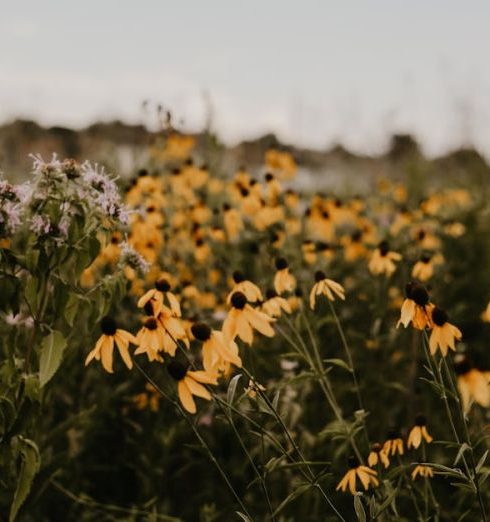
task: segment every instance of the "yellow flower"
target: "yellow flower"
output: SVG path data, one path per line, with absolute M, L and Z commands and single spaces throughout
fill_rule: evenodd
M 133 365 L 128 348 L 130 343 L 137 345 L 138 341 L 132 334 L 122 329 L 118 329 L 115 321 L 110 317 L 104 317 L 101 322 L 102 335 L 98 339 L 94 348 L 88 355 L 85 361 L 85 367 L 94 359 L 101 361 L 104 368 L 108 373 L 113 373 L 113 357 L 114 345 L 115 343 L 122 358 L 129 370 Z
M 426 423 L 426 419 L 424 415 L 417 415 L 415 422 L 415 426 L 411 430 L 408 437 L 407 446 L 410 450 L 412 447 L 416 449 L 420 446 L 423 438 L 427 443 L 431 443 L 433 439 L 430 435 L 427 430 Z
M 240 292 L 244 294 L 248 302 L 262 301 L 263 297 L 261 291 L 254 283 L 250 281 L 245 279 L 244 275 L 239 271 L 235 271 L 232 276 L 235 284 L 232 290 L 227 297 L 227 304 L 230 304 L 230 299 L 234 292 Z
M 385 469 L 389 467 L 390 462 L 387 454 L 384 450 L 381 444 L 377 443 L 374 443 L 371 448 L 371 452 L 369 453 L 368 460 L 368 464 L 371 468 L 375 466 L 379 463 L 377 462 L 382 463 Z
M 232 241 L 236 240 L 244 227 L 242 218 L 238 210 L 230 207 L 231 206 L 225 203 L 223 206 L 223 213 L 224 226 L 229 240 Z
M 356 480 L 358 477 L 365 490 L 368 490 L 371 484 L 374 488 L 379 485 L 376 471 L 375 471 L 368 467 L 360 464 L 358 460 L 354 457 L 350 457 L 349 462 L 349 469 L 337 486 L 336 490 L 342 490 L 344 493 L 348 488 L 351 494 L 355 496 L 356 490 Z
M 397 329 L 402 324 L 405 328 L 411 323 L 416 328 L 421 330 L 432 327 L 432 317 L 431 313 L 434 305 L 429 302 L 429 294 L 424 286 L 415 282 L 408 282 L 405 288 L 406 298 L 403 302 L 401 310 L 400 318 L 397 324 Z
M 223 324 L 222 331 L 227 341 L 234 340 L 237 336 L 249 345 L 253 343 L 253 331 L 254 329 L 271 338 L 275 333 L 270 323 L 275 320 L 268 315 L 250 306 L 247 302 L 246 296 L 241 292 L 234 292 L 231 296 L 230 300 L 232 307 L 227 316 Z
M 289 303 L 285 298 L 278 296 L 274 290 L 270 289 L 266 291 L 266 299 L 261 305 L 260 309 L 265 313 L 270 316 L 275 318 L 281 316 L 283 311 L 289 314 L 293 313 L 291 307 Z
M 280 295 L 285 292 L 292 292 L 296 285 L 296 280 L 292 274 L 290 274 L 288 262 L 283 258 L 277 258 L 275 264 L 277 271 L 274 278 L 274 287 L 277 293 Z
M 296 288 L 294 294 L 294 295 L 289 296 L 287 299 L 288 302 L 292 312 L 302 309 L 303 305 L 303 299 L 302 301 L 303 293 L 303 292 L 301 288 Z
M 196 413 L 196 406 L 193 395 L 207 400 L 211 400 L 211 394 L 202 384 L 217 385 L 217 377 L 204 371 L 190 371 L 187 366 L 175 360 L 171 360 L 167 366 L 167 370 L 172 378 L 177 381 L 178 393 L 179 399 L 182 405 L 188 412 L 192 414 Z
M 428 254 L 424 254 L 420 259 L 414 266 L 411 273 L 412 277 L 421 281 L 424 282 L 428 280 L 433 276 L 434 270 L 434 264 L 432 261 L 432 255 Z
M 403 440 L 400 433 L 398 429 L 392 429 L 388 434 L 387 440 L 385 442 L 383 446 L 383 450 L 388 456 L 392 456 L 396 454 L 403 455 L 404 453 L 404 449 Z
M 398 252 L 389 251 L 389 246 L 387 241 L 382 241 L 374 251 L 369 262 L 368 267 L 371 273 L 375 275 L 385 274 L 387 277 L 391 276 L 396 269 L 395 261 L 400 261 L 402 257 Z
M 482 321 L 486 322 L 490 322 L 490 302 L 489 302 L 484 312 L 482 312 L 481 317 Z
M 434 307 L 431 313 L 433 326 L 429 341 L 430 351 L 433 356 L 439 348 L 443 356 L 447 356 L 448 348 L 456 352 L 455 341 L 461 340 L 462 334 L 458 328 L 448 322 L 448 316 L 446 312 L 438 307 Z
M 165 340 L 165 331 L 163 327 L 156 318 L 152 316 L 147 318 L 136 336 L 138 347 L 134 354 L 137 355 L 146 353 L 149 361 L 157 361 L 162 362 L 163 360 L 158 352 L 162 350 Z M 173 352 L 175 353 L 176 346 Z
M 158 315 L 162 309 L 165 297 L 167 298 L 170 308 L 175 316 L 180 317 L 181 313 L 180 303 L 174 294 L 169 290 L 171 289 L 170 284 L 166 279 L 159 279 L 155 284 L 155 288 L 148 290 L 139 300 L 137 304 L 138 308 L 143 308 L 149 302 L 151 302 L 155 316 Z
M 226 371 L 231 363 L 238 367 L 242 367 L 242 362 L 238 354 L 238 348 L 236 344 L 233 340 L 226 341 L 222 332 L 212 329 L 204 323 L 196 323 L 191 326 L 191 331 L 194 337 L 203 343 L 202 350 L 203 364 L 204 370 L 210 373 L 215 373 L 219 370 Z
M 315 280 L 316 282 L 312 288 L 309 299 L 311 309 L 314 309 L 316 304 L 316 297 L 323 294 L 331 301 L 334 301 L 336 296 L 342 300 L 345 300 L 345 291 L 343 287 L 338 283 L 330 279 L 326 278 L 326 275 L 321 271 L 317 271 L 315 274 Z
M 411 476 L 412 480 L 415 480 L 418 476 L 430 478 L 433 477 L 433 469 L 428 466 L 421 464 L 416 465 L 416 466 L 412 472 Z
M 457 384 L 459 392 L 461 396 L 464 411 L 468 412 L 473 401 L 485 408 L 490 408 L 490 372 L 483 372 L 473 367 L 470 360 L 466 356 L 458 354 L 455 358 L 455 371 L 457 375 Z

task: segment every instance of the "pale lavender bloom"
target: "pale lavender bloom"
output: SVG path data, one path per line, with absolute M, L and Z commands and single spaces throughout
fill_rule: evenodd
M 49 217 L 45 215 L 34 215 L 31 219 L 31 223 L 30 230 L 37 235 L 44 235 L 49 233 L 51 229 L 51 225 Z
M 144 274 L 148 272 L 150 268 L 150 263 L 140 254 L 132 247 L 126 242 L 120 244 L 121 252 L 119 262 L 122 267 L 128 265 L 139 273 Z
M 21 218 L 23 210 L 23 207 L 17 203 L 7 200 L 3 200 L 0 204 L 0 224 L 4 225 L 5 232 L 12 234 L 20 227 L 22 221 Z
M 30 154 L 29 156 L 33 161 L 33 174 L 39 174 L 49 172 L 54 170 L 59 171 L 61 170 L 61 163 L 57 157 L 57 153 L 53 153 L 52 158 L 50 162 L 45 162 L 40 154 Z
M 81 188 L 79 192 L 80 197 L 89 201 L 105 215 L 118 220 L 126 224 L 128 219 L 126 209 L 122 203 L 118 188 L 114 180 L 107 176 L 103 168 L 99 168 L 97 164 L 93 165 L 88 162 L 86 162 L 81 165 L 82 179 L 86 186 Z

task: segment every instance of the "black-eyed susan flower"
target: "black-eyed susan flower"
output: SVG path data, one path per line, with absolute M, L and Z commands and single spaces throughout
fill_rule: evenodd
M 415 419 L 415 423 L 414 427 L 410 431 L 408 437 L 407 443 L 407 447 L 417 449 L 424 439 L 426 443 L 431 443 L 433 439 L 431 435 L 428 432 L 427 427 L 426 416 L 419 414 Z
M 242 292 L 235 292 L 231 295 L 230 302 L 232 307 L 224 321 L 222 329 L 224 335 L 227 342 L 238 337 L 251 346 L 253 339 L 253 331 L 254 329 L 266 336 L 271 337 L 275 335 L 271 323 L 275 320 L 268 315 L 254 308 L 248 304 L 246 297 Z
M 86 367 L 93 359 L 101 361 L 104 368 L 108 373 L 113 373 L 113 358 L 114 344 L 116 345 L 122 358 L 128 369 L 132 369 L 133 363 L 128 350 L 130 343 L 137 345 L 138 341 L 132 334 L 124 330 L 118 328 L 114 319 L 110 317 L 104 317 L 101 322 L 102 335 L 98 339 L 94 348 L 87 356 L 85 362 Z
M 175 316 L 180 317 L 181 315 L 181 309 L 180 304 L 176 296 L 170 291 L 171 289 L 170 283 L 165 279 L 160 279 L 155 282 L 155 287 L 147 291 L 138 301 L 137 306 L 142 309 L 150 301 L 152 304 L 155 315 L 158 315 L 162 309 L 166 297 L 171 310 Z
M 137 410 L 143 410 L 149 408 L 153 412 L 157 412 L 159 408 L 159 403 L 161 396 L 154 386 L 147 382 L 145 386 L 145 391 L 138 394 L 132 397 L 132 402 Z
M 438 307 L 434 307 L 431 312 L 432 322 L 433 323 L 431 335 L 429 341 L 430 351 L 433 356 L 439 348 L 444 357 L 446 356 L 449 348 L 454 351 L 456 350 L 455 345 L 455 341 L 461 340 L 462 334 L 458 328 L 448 322 L 448 316 L 446 312 Z
M 351 456 L 349 459 L 349 469 L 337 486 L 336 489 L 345 492 L 348 488 L 351 494 L 355 496 L 356 490 L 356 480 L 359 479 L 365 490 L 368 490 L 370 486 L 376 487 L 380 484 L 377 478 L 377 472 L 367 466 L 361 465 L 357 458 Z
M 277 258 L 275 264 L 277 271 L 274 278 L 274 287 L 277 293 L 280 295 L 285 292 L 292 292 L 296 285 L 296 280 L 294 276 L 290 273 L 289 268 L 288 261 L 284 258 Z
M 430 279 L 433 275 L 434 271 L 434 267 L 433 256 L 430 254 L 423 254 L 420 259 L 414 266 L 411 273 L 412 277 L 421 281 L 424 282 Z
M 368 267 L 370 271 L 373 275 L 379 275 L 384 274 L 389 277 L 393 274 L 396 269 L 395 261 L 401 260 L 402 256 L 398 253 L 389 250 L 389 245 L 387 241 L 382 241 L 374 251 L 369 262 Z
M 292 312 L 302 309 L 303 305 L 303 292 L 301 288 L 297 287 L 294 292 L 294 294 L 288 297 L 287 300 L 291 309 Z
M 212 330 L 209 326 L 204 323 L 196 323 L 191 326 L 191 331 L 194 338 L 202 342 L 202 354 L 204 370 L 211 374 L 220 371 L 226 371 L 231 363 L 238 367 L 242 367 L 242 361 L 238 354 L 238 348 L 236 344 L 233 340 L 226 340 L 222 332 L 216 330 Z
M 422 330 L 427 327 L 432 327 L 432 317 L 431 313 L 434 305 L 430 303 L 429 295 L 425 287 L 419 283 L 415 282 L 408 282 L 405 288 L 406 297 L 402 305 L 400 318 L 397 324 L 397 328 L 401 323 L 405 328 L 411 323 L 416 328 Z
M 490 408 L 490 372 L 485 372 L 474 368 L 469 358 L 459 353 L 455 358 L 455 370 L 457 377 L 457 386 L 461 397 L 463 408 L 465 412 L 469 411 L 473 402 L 474 402 L 485 408 Z
M 146 353 L 149 361 L 155 361 L 162 362 L 163 360 L 159 353 L 163 348 L 165 340 L 165 330 L 159 321 L 155 317 L 151 316 L 144 320 L 143 325 L 137 333 L 136 338 L 138 345 L 135 355 Z M 174 355 L 176 347 L 175 347 L 171 355 Z
M 230 299 L 234 292 L 240 292 L 244 294 L 247 299 L 247 301 L 253 303 L 257 301 L 262 301 L 263 299 L 262 293 L 258 286 L 252 282 L 246 279 L 242 272 L 238 271 L 234 271 L 232 277 L 233 277 L 234 285 L 232 291 L 228 294 L 227 299 L 227 304 L 230 304 Z
M 397 428 L 393 428 L 388 432 L 387 439 L 383 445 L 383 450 L 388 456 L 392 456 L 397 454 L 402 455 L 404 454 L 404 445 L 402 437 L 400 432 Z
M 266 299 L 261 305 L 260 309 L 265 313 L 270 316 L 275 318 L 281 316 L 283 311 L 291 315 L 292 311 L 289 301 L 279 295 L 272 289 L 268 289 L 266 292 Z
M 327 278 L 325 274 L 321 271 L 317 271 L 315 274 L 315 282 L 310 293 L 309 300 L 311 309 L 315 309 L 316 300 L 317 296 L 324 295 L 331 301 L 335 300 L 336 296 L 342 300 L 345 300 L 345 290 L 339 283 Z
M 382 445 L 378 443 L 374 443 L 371 447 L 371 450 L 368 456 L 368 465 L 371 467 L 375 467 L 380 463 L 385 467 L 383 468 L 388 468 L 390 463 L 389 458 Z
M 412 480 L 416 480 L 417 476 L 429 478 L 433 478 L 433 472 L 432 468 L 423 464 L 417 464 L 411 474 L 411 476 Z
M 204 371 L 193 371 L 189 370 L 189 366 L 180 362 L 172 359 L 167 366 L 167 370 L 171 377 L 177 381 L 178 393 L 179 399 L 182 405 L 188 412 L 192 414 L 196 413 L 196 406 L 193 395 L 208 400 L 212 399 L 210 393 L 202 384 L 217 385 L 217 379 L 216 375 L 210 374 Z

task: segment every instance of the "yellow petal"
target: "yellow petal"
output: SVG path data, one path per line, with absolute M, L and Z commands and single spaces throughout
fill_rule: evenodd
M 180 401 L 183 406 L 188 412 L 192 414 L 196 413 L 196 406 L 193 398 L 191 392 L 188 387 L 185 379 L 178 382 L 178 393 Z

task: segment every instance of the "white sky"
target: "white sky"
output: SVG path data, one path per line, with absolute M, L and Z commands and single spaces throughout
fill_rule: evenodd
M 146 0 L 20 1 L 0 3 L 0 122 L 17 117 L 35 118 L 46 124 L 81 126 L 98 119 L 122 118 L 133 123 L 142 119 L 141 100 L 150 99 L 172 109 L 188 129 L 201 129 L 205 118 L 204 92 L 210 95 L 214 108 L 214 127 L 228 144 L 272 130 L 284 140 L 321 149 L 339 141 L 352 149 L 369 153 L 383 150 L 391 131 L 414 132 L 430 155 L 439 154 L 458 145 L 472 143 L 490 158 L 490 1 L 464 0 L 294 0 L 200 0 Z

